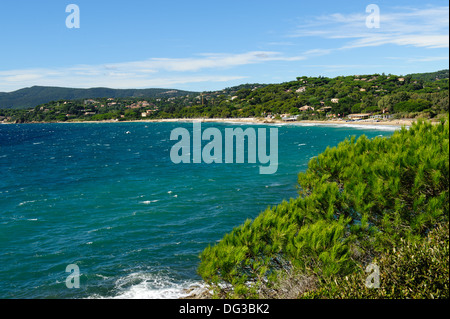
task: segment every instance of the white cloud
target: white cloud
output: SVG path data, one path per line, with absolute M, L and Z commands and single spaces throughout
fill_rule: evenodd
M 116 69 L 127 69 L 131 68 L 143 73 L 162 71 L 160 70 L 175 72 L 195 72 L 204 69 L 224 69 L 244 65 L 260 63 L 272 61 L 295 61 L 304 59 L 304 57 L 287 57 L 278 52 L 266 51 L 254 51 L 240 54 L 205 53 L 201 54 L 200 53 L 198 58 L 181 58 L 177 59 L 171 58 L 154 58 L 143 61 L 113 64 L 108 65 L 105 67 Z
M 429 7 L 424 9 L 408 8 L 394 8 L 389 12 L 382 5 L 380 8 L 380 28 L 375 28 L 369 29 L 366 25 L 366 20 L 369 15 L 364 13 L 352 14 L 343 14 L 337 13 L 318 17 L 312 21 L 301 24 L 295 32 L 290 35 L 292 37 L 320 37 L 328 39 L 348 39 L 340 47 L 335 49 L 348 49 L 364 47 L 371 47 L 392 44 L 400 46 L 411 46 L 425 48 L 449 48 L 449 34 L 448 30 L 449 26 L 449 7 Z
M 304 55 L 309 57 L 310 56 L 318 56 L 327 55 L 331 53 L 333 51 L 329 49 L 312 49 L 305 52 L 304 51 Z
M 393 44 L 401 46 L 410 46 L 426 48 L 449 48 L 449 41 L 448 36 L 432 35 L 378 35 L 374 36 L 364 37 L 341 47 L 341 49 L 348 49 L 366 47 L 372 47 L 384 45 L 389 44 Z
M 152 58 L 147 60 L 105 64 L 99 65 L 79 65 L 62 68 L 47 68 L 16 70 L 0 71 L 0 91 L 9 91 L 28 86 L 38 85 L 78 87 L 82 88 L 99 86 L 119 88 L 164 87 L 181 84 L 204 82 L 224 82 L 247 78 L 242 75 L 220 75 L 216 72 L 239 66 L 264 63 L 274 61 L 298 61 L 306 58 L 302 56 L 286 56 L 279 52 L 267 51 L 252 51 L 239 54 L 209 53 L 200 54 L 196 57 L 182 58 Z M 203 73 L 211 70 L 215 71 L 213 75 Z
M 449 60 L 449 56 L 430 56 L 426 57 L 422 56 L 423 57 L 388 57 L 388 59 L 395 60 L 399 60 L 404 61 L 409 63 L 424 62 L 429 62 L 442 61 Z
M 25 74 L 21 74 L 6 76 L 5 75 L 4 80 L 8 82 L 17 82 L 32 81 L 40 79 L 43 76 L 39 74 L 29 73 L 23 73 Z
M 0 72 L 0 82 L 2 83 L 0 90 L 7 92 L 16 90 L 24 87 L 28 87 L 36 85 L 45 86 L 73 87 L 82 88 L 102 87 L 119 88 L 148 88 L 157 87 L 161 88 L 193 83 L 210 82 L 225 82 L 245 79 L 245 76 L 233 75 L 165 75 L 148 77 L 133 73 L 107 72 L 103 74 L 97 74 L 93 75 L 92 73 L 81 74 L 73 73 L 70 68 L 57 71 L 42 70 L 40 75 L 34 74 L 32 69 L 28 74 L 26 70 L 21 70 L 21 75 L 11 76 L 3 76 Z

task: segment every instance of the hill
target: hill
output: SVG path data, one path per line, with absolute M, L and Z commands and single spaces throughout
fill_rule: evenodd
M 38 105 L 50 102 L 50 101 L 83 99 L 94 98 L 146 98 L 169 97 L 177 97 L 189 94 L 195 92 L 167 89 L 157 89 L 153 88 L 147 89 L 121 89 L 99 88 L 82 89 L 74 88 L 52 87 L 35 86 L 7 93 L 0 91 L 0 109 L 19 109 L 32 108 Z
M 317 120 L 346 118 L 351 114 L 358 116 L 388 119 L 393 118 L 438 118 L 448 114 L 449 100 L 449 88 L 448 69 L 432 73 L 412 74 L 403 76 L 380 74 L 338 76 L 334 78 L 301 76 L 292 81 L 276 84 L 244 84 L 216 91 L 202 92 L 190 92 L 175 90 L 152 89 L 142 90 L 115 90 L 103 88 L 91 89 L 71 89 L 34 87 L 13 92 L 13 98 L 6 107 L 1 104 L 2 96 L 4 100 L 11 98 L 0 94 L 0 121 L 23 123 L 35 122 L 113 120 L 163 119 L 172 118 L 239 118 L 260 117 L 268 120 L 277 119 Z M 34 108 L 11 109 L 11 105 L 18 105 L 24 100 L 33 101 Z M 41 104 L 40 99 L 52 100 Z M 61 94 L 56 96 L 55 91 Z
M 416 80 L 431 81 L 437 81 L 443 79 L 448 79 L 449 77 L 449 70 L 447 69 L 445 70 L 443 70 L 435 72 L 423 73 L 419 73 L 409 74 L 412 78 Z
M 163 98 L 180 97 L 190 94 L 199 94 L 199 92 L 192 92 L 179 90 L 154 88 L 144 89 L 127 89 L 93 88 L 85 89 L 56 87 L 34 86 L 11 92 L 0 92 L 0 109 L 29 109 L 49 102 L 63 100 L 72 100 L 96 98 Z M 259 95 L 269 92 L 278 96 L 272 96 L 268 102 L 286 102 L 292 98 L 286 96 L 285 91 L 292 89 L 298 89 L 298 81 L 276 84 L 244 84 L 214 92 L 203 92 L 206 99 L 235 96 L 242 102 L 247 101 L 241 106 L 260 104 Z M 293 101 L 296 103 L 286 103 L 294 105 L 312 103 L 329 98 L 329 95 L 337 98 L 347 96 L 350 92 L 344 90 L 337 82 L 346 82 L 347 86 L 352 86 L 359 80 L 358 87 L 364 89 L 364 77 L 371 79 L 374 75 L 357 76 L 338 77 L 331 79 L 320 77 L 318 79 L 310 78 L 315 83 L 310 83 L 314 87 L 321 86 L 328 94 L 318 94 L 323 92 L 308 92 L 302 96 L 309 95 L 310 99 L 303 101 Z M 439 86 L 432 82 L 438 82 L 449 78 L 449 69 L 434 72 L 409 74 L 405 76 L 407 82 L 401 84 L 411 84 L 422 85 L 420 89 L 424 89 L 423 84 L 428 83 L 427 87 Z M 384 86 L 395 77 L 383 76 L 371 84 Z M 307 82 L 307 76 L 298 79 Z M 415 91 L 420 88 L 408 88 Z M 392 86 L 386 89 L 391 92 Z M 379 92 L 387 88 L 380 88 Z M 422 90 L 422 94 L 428 91 Z M 250 96 L 251 100 L 245 99 Z M 305 89 L 309 87 L 306 83 Z

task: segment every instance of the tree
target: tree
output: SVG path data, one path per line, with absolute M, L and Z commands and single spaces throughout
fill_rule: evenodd
M 242 298 L 256 298 L 278 287 L 277 278 L 285 277 L 297 279 L 301 276 L 312 279 L 319 288 L 353 275 L 374 258 L 379 258 L 387 251 L 395 249 L 397 242 L 424 240 L 437 225 L 449 225 L 449 117 L 437 125 L 422 121 L 396 132 L 389 138 L 377 138 L 370 140 L 364 136 L 345 140 L 336 147 L 330 148 L 310 161 L 306 172 L 299 174 L 299 197 L 282 203 L 266 210 L 253 220 L 248 220 L 242 225 L 235 228 L 218 243 L 208 247 L 202 252 L 199 273 L 219 296 Z M 421 286 L 407 285 L 408 289 L 415 289 L 411 295 L 420 294 Z M 448 267 L 437 267 L 442 271 L 447 269 L 447 273 L 434 274 L 439 278 L 448 277 Z M 411 278 L 415 275 L 413 266 L 404 277 L 403 273 L 400 278 Z M 430 288 L 429 293 L 440 294 L 435 288 Z
M 418 100 L 411 100 L 400 102 L 394 105 L 394 108 L 393 108 L 395 112 L 420 112 L 431 107 L 431 102 L 426 100 L 420 99 L 416 99 Z

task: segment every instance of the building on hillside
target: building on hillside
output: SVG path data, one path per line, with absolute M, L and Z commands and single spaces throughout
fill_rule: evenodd
M 379 114 L 370 116 L 371 119 L 391 119 L 392 117 L 392 115 L 388 114 L 386 114 L 382 113 L 384 114 Z
M 299 116 L 300 115 L 296 115 L 284 114 L 282 118 L 283 121 L 297 121 L 297 120 Z
M 333 107 L 326 106 L 321 108 L 317 111 L 320 112 L 327 112 L 331 110 L 332 108 Z
M 154 112 L 154 110 L 146 110 L 146 111 L 141 113 L 142 118 L 143 117 L 146 117 L 150 115 L 150 114 Z
M 358 114 L 352 114 L 348 115 L 348 118 L 351 120 L 360 120 L 367 119 L 372 115 L 368 113 L 360 113 Z
M 99 102 L 92 99 L 88 99 L 84 101 L 84 105 L 90 104 L 99 103 Z
M 306 105 L 304 106 L 299 108 L 300 111 L 307 111 L 311 110 L 314 111 L 314 107 Z

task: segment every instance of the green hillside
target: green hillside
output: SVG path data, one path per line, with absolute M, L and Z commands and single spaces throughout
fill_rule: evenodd
M 110 120 L 128 120 L 178 118 L 245 118 L 252 117 L 280 119 L 284 117 L 295 117 L 299 120 L 320 120 L 332 118 L 344 118 L 351 114 L 367 114 L 380 117 L 413 118 L 433 118 L 445 116 L 449 109 L 449 85 L 448 70 L 437 72 L 403 76 L 379 74 L 340 76 L 334 78 L 322 77 L 298 77 L 292 81 L 276 84 L 245 84 L 220 90 L 199 93 L 174 90 L 148 89 L 144 90 L 74 89 L 35 87 L 14 92 L 0 97 L 0 101 L 10 100 L 9 105 L 23 105 L 24 101 L 38 105 L 34 108 L 20 109 L 0 109 L 0 116 L 4 121 L 21 123 L 36 122 Z M 39 101 L 50 99 L 50 102 L 40 103 Z M 114 103 L 110 103 L 107 99 L 114 99 Z
M 443 79 L 448 79 L 449 77 L 449 71 L 447 68 L 446 70 L 436 71 L 438 72 L 420 73 L 416 73 L 408 75 L 411 76 L 413 79 L 427 81 L 435 81 Z

